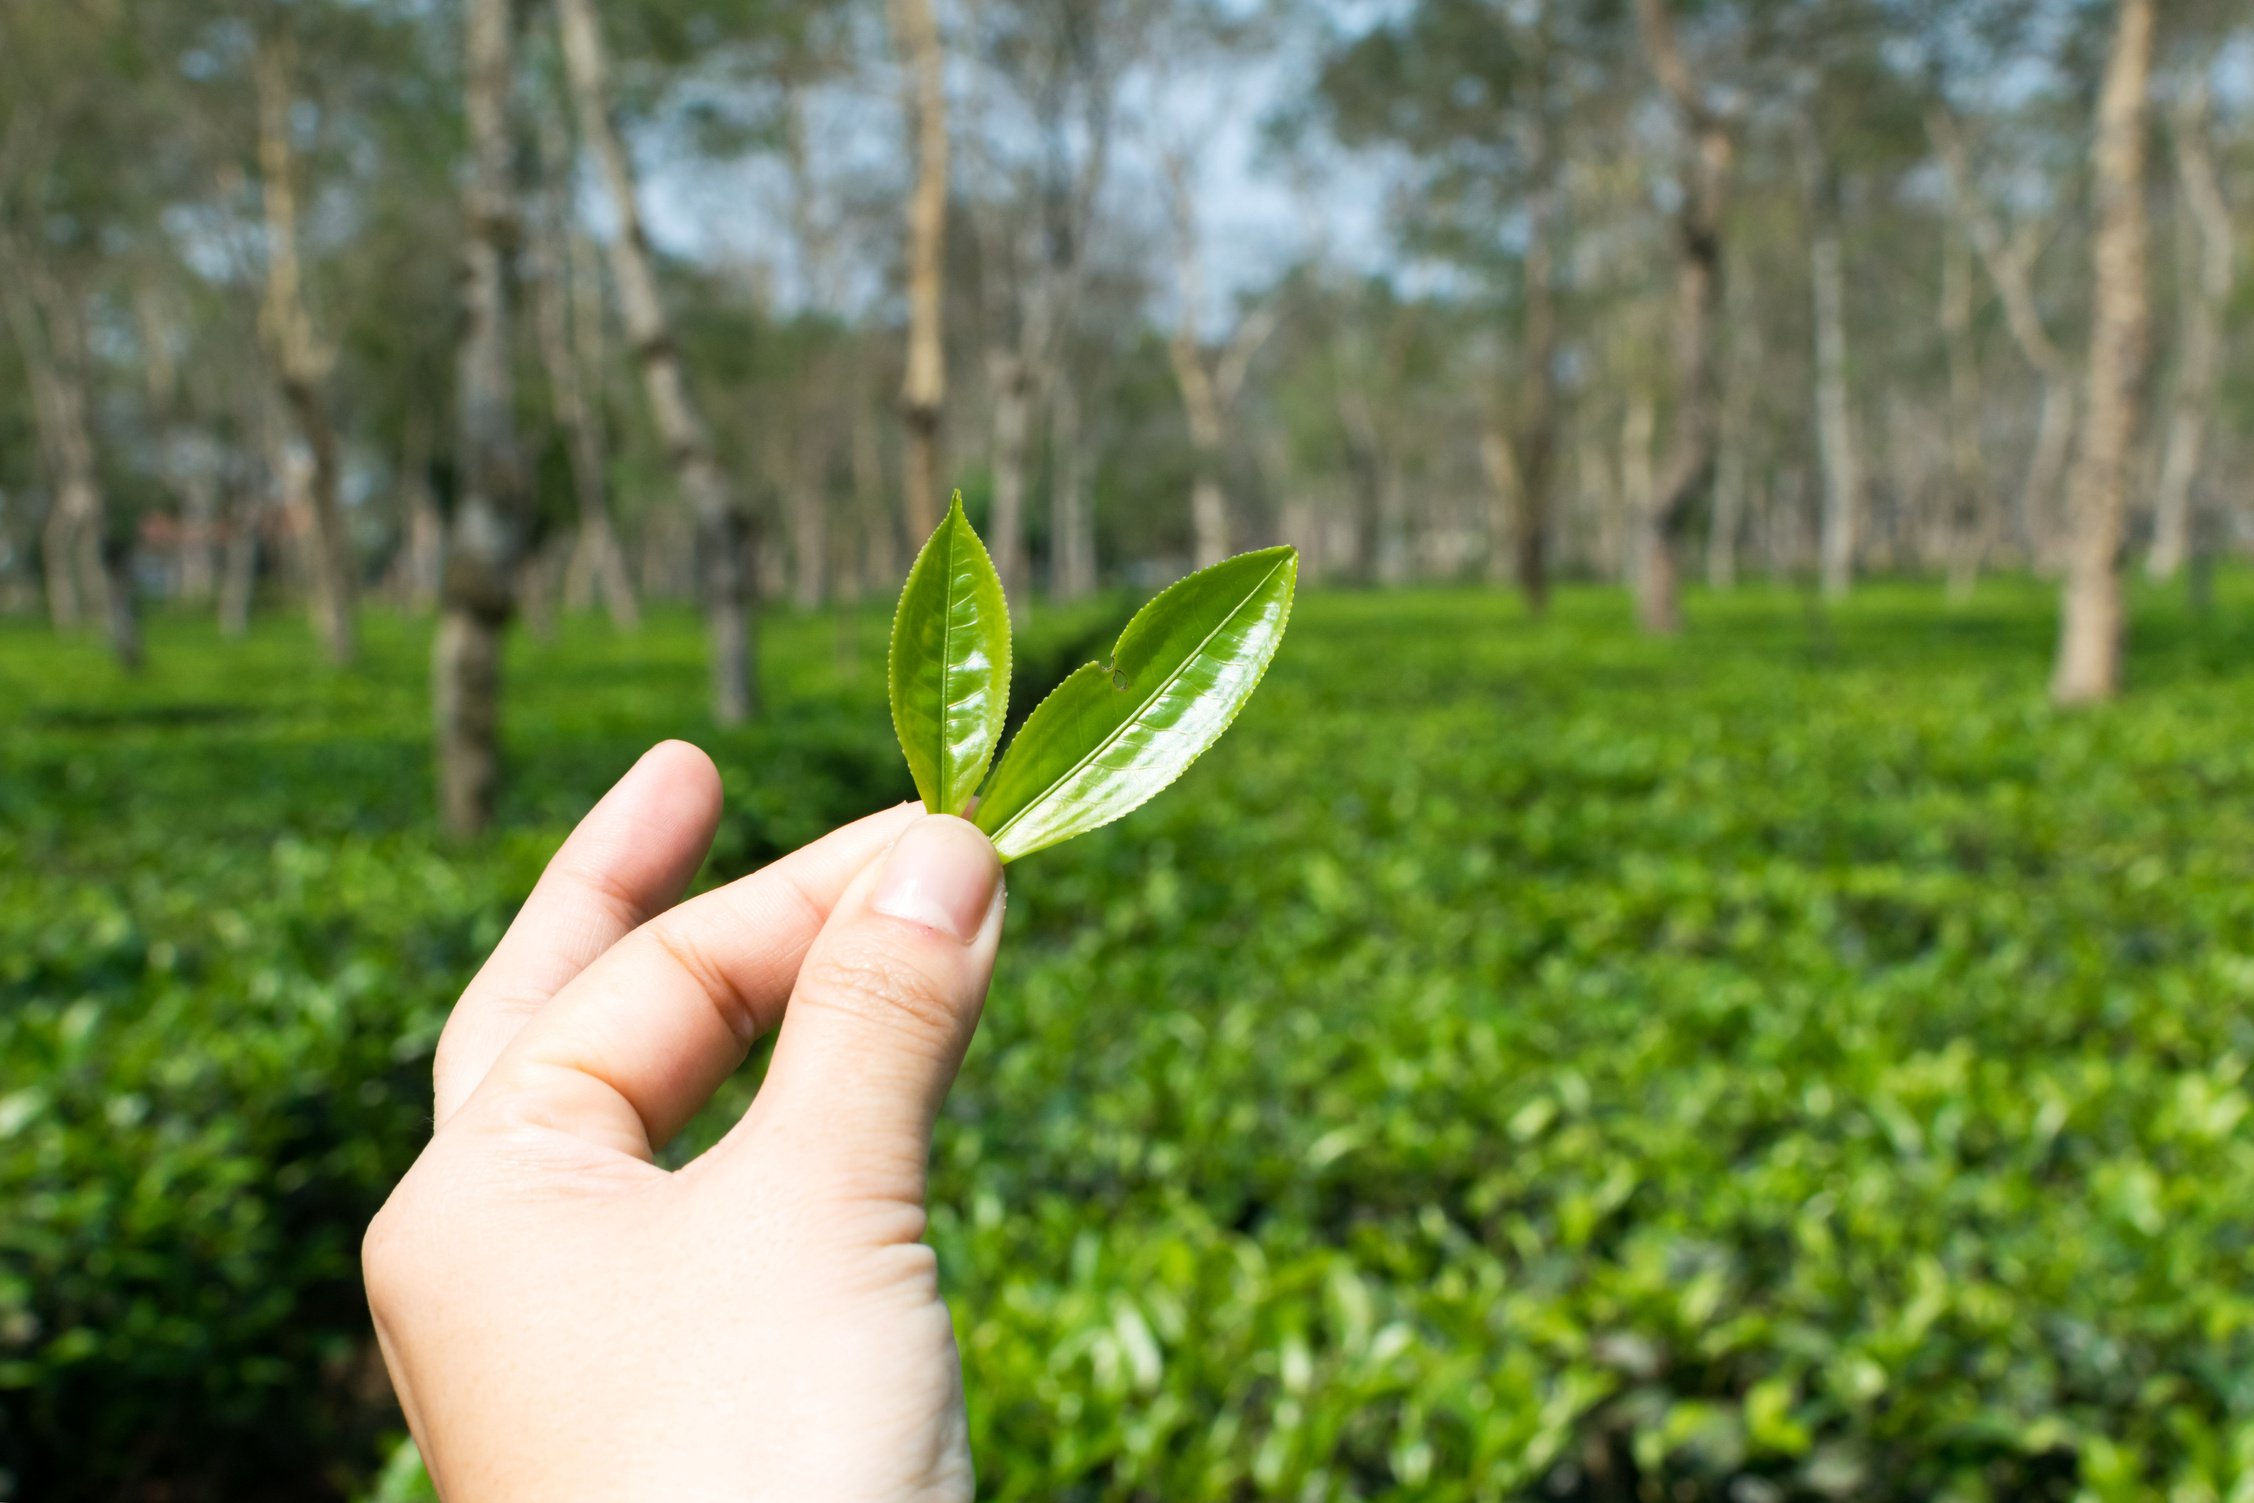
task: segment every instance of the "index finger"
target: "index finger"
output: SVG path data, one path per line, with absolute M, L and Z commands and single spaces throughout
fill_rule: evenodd
M 434 1062 L 435 1119 L 441 1124 L 458 1108 L 529 1017 L 611 945 L 677 899 L 706 854 L 721 812 L 720 775 L 703 751 L 685 742 L 667 740 L 648 750 L 591 811 L 559 848 L 496 948 L 462 994 L 443 1028 Z
M 524 1115 L 588 1141 L 647 1161 L 741 1063 L 757 1035 L 772 1027 L 808 950 L 847 885 L 922 814 L 921 805 L 907 802 L 838 830 L 742 879 L 699 896 L 649 921 L 612 947 L 529 1021 L 490 1070 L 471 1107 L 489 1098 L 512 1101 Z

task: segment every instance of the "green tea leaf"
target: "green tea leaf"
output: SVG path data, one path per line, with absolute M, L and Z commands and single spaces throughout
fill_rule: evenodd
M 1007 862 L 1116 820 L 1163 790 L 1224 732 L 1254 690 L 1282 639 L 1292 600 L 1298 562 L 1293 548 L 1277 547 L 1228 559 L 1177 582 L 1147 604 L 1125 627 L 1108 664 L 1090 663 L 1077 670 L 1036 708 L 1014 739 L 980 801 L 976 821 Z
M 1011 661 L 1010 628 L 1002 586 L 989 555 L 964 514 L 957 491 L 946 516 L 915 559 L 898 606 L 890 644 L 889 689 L 893 724 L 925 808 L 936 813 L 961 814 L 967 807 L 991 759 L 1005 721 Z

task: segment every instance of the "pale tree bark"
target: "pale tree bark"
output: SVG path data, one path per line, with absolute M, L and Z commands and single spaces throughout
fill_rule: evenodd
M 1637 383 L 1631 391 L 1622 415 L 1618 455 L 1616 524 L 1612 552 L 1619 575 L 1633 587 L 1642 577 L 1645 550 L 1655 541 L 1643 531 L 1644 521 L 1651 515 L 1658 492 L 1654 447 L 1657 430 L 1657 401 L 1648 384 Z
M 2148 359 L 2149 323 L 2145 190 L 2146 126 L 2156 0 L 2121 0 L 2099 100 L 2092 154 L 2095 214 L 2093 308 L 2087 409 L 2070 494 L 2072 526 L 2052 698 L 2069 705 L 2109 699 L 2119 691 L 2124 640 L 2120 558 L 2131 457 L 2138 432 Z
M 1513 444 L 1499 426 L 1489 426 L 1481 433 L 1479 454 L 1487 485 L 1488 503 L 1486 514 L 1487 574 L 1490 581 L 1500 582 L 1510 578 L 1515 557 L 1508 540 L 1515 539 L 1525 503 L 1523 483 Z M 1529 595 L 1527 601 L 1530 614 L 1539 614 L 1540 609 Z
M 1362 580 L 1388 586 L 1407 582 L 1412 562 L 1406 528 L 1406 500 L 1398 466 L 1391 451 L 1372 393 L 1373 377 L 1366 360 L 1350 348 L 1340 350 L 1340 372 L 1335 397 L 1349 469 L 1354 477 L 1357 504 L 1353 530 L 1353 568 Z M 1381 354 L 1376 380 L 1391 374 L 1389 362 Z
M 473 835 L 490 825 L 500 782 L 499 733 L 501 646 L 514 607 L 517 578 L 525 547 L 528 486 L 515 428 L 510 261 L 517 241 L 519 216 L 510 115 L 514 30 L 511 0 L 466 0 L 465 114 L 470 148 L 462 333 L 458 355 L 459 489 L 450 519 L 440 617 L 433 648 L 433 698 L 441 811 L 446 827 L 456 835 Z
M 1061 599 L 1079 598 L 1095 590 L 1098 572 L 1094 519 L 1089 499 L 1081 393 L 1069 361 L 1096 201 L 1107 175 L 1115 123 L 1111 71 L 1101 64 L 1098 43 L 1087 39 L 1073 61 L 1058 61 L 1056 75 L 1043 81 L 1040 128 L 1050 166 L 1040 187 L 1043 251 L 1039 277 L 1046 306 L 1046 340 L 1033 349 L 1032 389 L 1048 405 L 1050 465 L 1050 593 Z M 1076 65 L 1085 69 L 1082 111 L 1077 133 L 1083 144 L 1076 167 L 1067 171 L 1074 129 L 1065 107 L 1070 90 L 1062 74 Z M 1085 15 L 1067 25 L 1091 25 Z
M 1095 589 L 1097 574 L 1094 531 L 1087 497 L 1086 456 L 1081 438 L 1082 418 L 1078 385 L 1068 381 L 1053 380 L 1042 383 L 1049 399 L 1049 437 L 1052 469 L 1050 591 L 1058 599 L 1071 600 L 1088 595 Z
M 830 578 L 830 538 L 827 478 L 831 448 L 831 424 L 802 412 L 785 433 L 777 435 L 781 452 L 778 465 L 790 520 L 791 580 L 794 603 L 806 611 L 819 608 L 827 597 Z M 789 211 L 794 247 L 804 269 L 804 294 L 808 307 L 825 312 L 834 307 L 834 240 L 817 211 L 818 190 L 810 153 L 806 89 L 801 78 L 787 77 L 784 82 L 784 154 L 790 188 Z M 811 404 L 818 413 L 829 405 L 817 396 Z M 810 371 L 807 384 L 817 384 Z
M 272 356 L 283 395 L 309 461 L 305 514 L 305 564 L 313 623 L 332 662 L 349 664 L 357 657 L 356 580 L 341 502 L 339 443 L 328 405 L 327 385 L 334 358 L 314 329 L 304 290 L 299 248 L 299 218 L 290 117 L 294 101 L 292 46 L 284 37 L 262 36 L 254 60 L 261 198 L 264 218 L 265 282 L 260 329 Z
M 911 116 L 917 171 L 908 206 L 907 289 L 909 332 L 901 400 L 906 429 L 903 496 L 907 530 L 918 545 L 936 526 L 941 513 L 940 427 L 945 395 L 945 365 L 943 343 L 944 238 L 948 190 L 949 152 L 942 45 L 932 0 L 889 0 L 896 46 L 912 78 Z
M 179 503 L 179 523 L 174 544 L 175 583 L 179 600 L 204 605 L 212 601 L 216 580 L 216 541 L 219 491 L 215 469 L 216 447 L 191 419 L 182 398 L 182 384 L 172 336 L 180 321 L 151 279 L 137 278 L 133 300 L 145 394 L 152 423 L 156 466 Z
M 1850 590 L 1855 565 L 1857 524 L 1862 503 L 1862 472 L 1853 416 L 1845 306 L 1845 254 L 1840 222 L 1840 186 L 1837 174 L 1816 142 L 1813 123 L 1803 123 L 1801 158 L 1802 192 L 1809 219 L 1808 248 L 1816 383 L 1815 400 L 1824 498 L 1819 523 L 1820 586 L 1825 599 L 1842 600 Z
M 876 405 L 865 398 L 869 383 L 857 377 L 848 445 L 848 460 L 857 510 L 864 519 L 859 589 L 883 599 L 897 590 L 902 573 L 899 514 L 886 495 L 886 477 Z
M 1526 50 L 1528 70 L 1538 82 L 1516 125 L 1518 154 L 1525 181 L 1519 367 L 1514 412 L 1508 426 L 1512 448 L 1511 528 L 1490 531 L 1488 574 L 1494 579 L 1513 577 L 1530 613 L 1539 618 L 1546 610 L 1558 436 L 1556 245 L 1560 191 L 1554 124 L 1546 81 L 1549 73 L 1551 5 L 1540 0 L 1516 40 Z
M 992 479 L 992 501 L 984 536 L 1014 617 L 1023 622 L 1030 594 L 1026 504 L 1031 425 L 1040 398 L 1034 380 L 1051 337 L 1049 279 L 1027 273 L 1039 258 L 1025 255 L 1007 210 L 990 194 L 981 196 L 973 212 L 979 250 L 979 299 L 985 346 L 982 354 L 989 400 L 988 463 Z
M 1031 389 L 1031 364 L 1014 341 L 1000 337 L 988 346 L 986 361 L 991 403 L 990 465 L 994 488 L 989 523 L 994 563 L 1014 613 L 1022 619 L 1029 591 L 1029 565 L 1026 543 L 1026 475 L 1034 394 Z
M 587 390 L 587 365 L 581 352 L 600 343 L 601 302 L 589 285 L 595 270 L 577 250 L 587 237 L 579 228 L 574 205 L 572 155 L 563 123 L 544 109 L 539 131 L 545 194 L 537 225 L 538 274 L 532 281 L 536 332 L 552 410 L 563 437 L 579 523 L 565 565 L 561 594 L 564 605 L 573 607 L 584 593 L 600 597 L 614 628 L 631 632 L 640 625 L 640 607 L 610 508 L 605 438 L 600 411 Z
M 1958 604 L 1969 602 L 1992 540 L 1993 520 L 1988 494 L 1988 477 L 1981 443 L 1980 376 L 1974 316 L 1972 249 L 1966 237 L 1952 232 L 1944 234 L 1940 316 L 1947 371 L 1947 443 L 1949 458 L 1950 530 L 1947 571 L 1949 599 Z
M 1204 271 L 1188 161 L 1182 153 L 1170 151 L 1162 161 L 1169 188 L 1169 207 L 1175 235 L 1178 315 L 1167 347 L 1191 442 L 1193 474 L 1190 514 L 1195 568 L 1204 568 L 1225 559 L 1230 553 L 1230 515 L 1225 480 L 1227 416 L 1259 350 L 1273 327 L 1273 315 L 1263 306 L 1241 319 L 1217 358 L 1208 356 L 1198 322 L 1205 298 Z
M 12 274 L 0 282 L 0 309 L 8 318 L 32 392 L 35 426 L 53 494 L 42 538 L 44 574 L 51 616 L 58 631 L 75 631 L 89 614 L 100 619 L 114 656 L 129 671 L 142 666 L 142 643 L 130 572 L 130 540 L 113 539 L 96 453 L 83 293 L 32 260 L 23 245 L 10 237 L 0 248 Z
M 1668 635 L 1681 631 L 1678 547 L 1695 503 L 1713 478 L 1716 444 L 1715 316 L 1722 279 L 1722 219 L 1735 147 L 1727 122 L 1707 102 L 1685 63 L 1665 0 L 1635 0 L 1638 23 L 1651 66 L 1671 104 L 1683 140 L 1675 228 L 1677 248 L 1672 339 L 1676 384 L 1665 459 L 1642 519 L 1636 589 L 1639 625 L 1648 633 Z
M 987 455 L 993 493 L 984 535 L 1014 619 L 1023 624 L 1031 601 L 1030 560 L 1027 539 L 1027 496 L 1033 419 L 1042 397 L 1035 383 L 1053 334 L 1051 286 L 1039 248 L 1029 245 L 1031 227 L 1013 209 L 1006 180 L 972 196 L 970 214 L 978 252 L 977 288 L 988 411 Z M 974 114 L 963 133 L 973 152 L 992 131 Z M 996 177 L 989 163 L 985 176 Z
M 2203 77 L 2182 92 L 2173 118 L 2173 145 L 2181 214 L 2176 369 L 2156 498 L 2154 534 L 2145 568 L 2154 580 L 2172 580 L 2185 564 L 2196 532 L 2194 493 L 2199 481 L 2221 355 L 2221 331 L 2235 281 L 2232 226 L 2209 140 L 2210 89 Z
M 1737 580 L 1751 484 L 1752 407 L 1761 367 L 1757 320 L 1751 304 L 1751 281 L 1733 270 L 1724 287 L 1726 340 L 1713 507 L 1706 562 L 1709 587 L 1719 590 L 1733 588 Z
M 266 510 L 265 474 L 257 472 L 239 477 L 228 507 L 228 530 L 222 556 L 216 601 L 217 621 L 221 636 L 234 641 L 248 635 L 254 602 L 260 550 L 262 520 Z
M 739 725 L 753 713 L 757 699 L 752 611 L 754 543 L 731 485 L 717 461 L 708 428 L 689 387 L 662 298 L 626 148 L 612 114 L 608 61 L 593 0 L 554 0 L 567 70 L 580 121 L 580 136 L 596 156 L 619 222 L 608 248 L 628 341 L 638 364 L 654 423 L 675 472 L 676 484 L 696 520 L 710 656 L 712 711 L 719 724 Z
M 393 565 L 393 596 L 412 611 L 429 612 L 438 606 L 442 583 L 445 524 L 438 505 L 430 473 L 434 440 L 434 418 L 418 404 L 405 417 L 395 478 L 405 532 Z
M 2053 565 L 2060 507 L 2057 500 L 2066 471 L 2075 418 L 2074 363 L 2051 337 L 2034 292 L 2033 267 L 2040 240 L 2034 225 L 2019 237 L 2009 236 L 1974 184 L 1969 155 L 1952 114 L 1938 106 L 1927 114 L 1928 133 L 1945 170 L 1955 208 L 2002 305 L 2007 331 L 2041 385 L 2037 428 L 2015 507 L 2018 527 L 2032 562 L 2046 568 Z

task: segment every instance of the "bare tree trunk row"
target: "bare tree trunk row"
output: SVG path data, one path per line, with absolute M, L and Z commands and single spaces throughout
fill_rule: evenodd
M 612 272 L 630 347 L 639 366 L 651 412 L 682 496 L 698 524 L 703 599 L 708 631 L 713 715 L 721 725 L 739 725 L 753 714 L 757 698 L 752 612 L 756 562 L 754 535 L 716 458 L 708 428 L 689 387 L 662 298 L 626 149 L 612 114 L 607 56 L 593 0 L 554 0 L 566 66 L 579 117 L 581 138 L 596 156 L 619 222 L 610 244 Z
M 1844 250 L 1839 213 L 1840 183 L 1809 125 L 1802 151 L 1804 197 L 1809 215 L 1809 266 L 1815 353 L 1817 428 L 1824 485 L 1819 535 L 1821 589 L 1827 600 L 1843 600 L 1850 589 L 1856 554 L 1856 533 L 1863 486 L 1849 384 Z
M 1529 611 L 1538 618 L 1548 607 L 1548 565 L 1558 420 L 1556 270 L 1555 247 L 1559 194 L 1557 153 L 1546 82 L 1549 69 L 1551 11 L 1547 2 L 1539 3 L 1521 39 L 1536 86 L 1518 127 L 1519 147 L 1526 178 L 1519 383 L 1513 436 L 1514 524 L 1510 536 L 1511 570 Z M 1490 575 L 1499 574 L 1500 558 L 1491 558 Z M 1500 543 L 1499 535 L 1490 538 L 1491 549 Z
M 1952 527 L 1947 586 L 1950 600 L 1960 604 L 1968 602 L 1992 542 L 1993 515 L 1980 436 L 1980 380 L 1974 322 L 1972 248 L 1964 235 L 1946 234 L 1942 251 L 1941 312 L 1947 386 L 1947 438 Z
M 1722 279 L 1722 219 L 1735 145 L 1726 121 L 1705 101 L 1682 56 L 1666 0 L 1637 0 L 1637 17 L 1651 65 L 1671 103 L 1683 141 L 1675 230 L 1677 245 L 1673 339 L 1676 376 L 1675 403 L 1663 467 L 1643 519 L 1636 588 L 1639 624 L 1648 632 L 1666 635 L 1681 630 L 1678 546 L 1696 501 L 1713 479 L 1717 430 L 1714 326 Z
M 2119 566 L 2132 452 L 2140 423 L 2149 346 L 2148 233 L 2144 200 L 2147 101 L 2155 19 L 2155 0 L 2121 0 L 2100 98 L 2092 155 L 2096 220 L 2089 396 L 2070 497 L 2072 528 L 2052 696 L 2063 705 L 2109 699 L 2119 691 L 2125 631 Z
M 1928 114 L 1928 132 L 1949 181 L 1953 205 L 1996 291 L 2013 341 L 2042 384 L 2037 429 L 2016 503 L 2015 527 L 2031 561 L 2040 569 L 2056 566 L 2049 549 L 2057 533 L 2058 498 L 2071 447 L 2075 406 L 2072 363 L 2050 335 L 2035 297 L 2032 268 L 2039 241 L 2031 235 L 2011 238 L 1979 192 L 1960 131 L 1947 109 L 1937 107 Z
M 458 835 L 476 834 L 490 823 L 499 786 L 500 659 L 504 632 L 515 608 L 517 576 L 525 545 L 528 490 L 515 427 L 511 338 L 511 260 L 519 231 L 510 104 L 514 43 L 513 0 L 466 0 L 465 108 L 470 150 L 462 330 L 457 391 L 461 484 L 450 521 L 439 622 L 433 646 L 433 701 L 441 811 L 447 829 Z
M 2232 226 L 2208 137 L 2210 92 L 2204 78 L 2180 97 L 2174 119 L 2173 143 L 2184 229 L 2177 239 L 2181 254 L 2176 373 L 2156 497 L 2154 533 L 2146 572 L 2156 580 L 2173 579 L 2183 567 L 2197 533 L 2195 491 L 2199 479 L 2221 356 L 2221 330 L 2235 280 Z
M 640 625 L 640 606 L 610 507 L 605 438 L 601 414 L 586 388 L 586 373 L 601 366 L 586 359 L 586 352 L 600 350 L 602 310 L 586 235 L 578 228 L 573 189 L 572 155 L 562 123 L 544 110 L 539 124 L 544 197 L 538 223 L 539 270 L 533 282 L 537 339 L 555 419 L 563 437 L 579 523 L 564 572 L 562 599 L 572 605 L 581 594 L 601 597 L 613 626 L 630 632 Z
M 100 619 L 114 656 L 128 671 L 141 667 L 143 652 L 130 569 L 131 538 L 113 537 L 95 449 L 83 294 L 31 258 L 28 248 L 12 240 L 1 246 L 12 273 L 0 281 L 0 309 L 9 321 L 31 387 L 39 445 L 54 494 L 41 545 L 51 617 L 58 631 L 75 631 L 89 615 Z
M 903 492 L 908 533 L 917 545 L 936 527 L 941 511 L 940 426 L 946 389 L 943 343 L 944 239 L 949 170 L 943 58 L 939 31 L 931 0 L 890 0 L 895 41 L 912 79 L 911 119 L 918 172 L 909 198 L 907 291 L 910 327 L 901 399 L 907 434 Z
M 291 117 L 295 100 L 292 49 L 286 38 L 270 35 L 260 38 L 255 59 L 261 197 L 264 211 L 266 280 L 261 326 L 274 360 L 284 399 L 307 455 L 308 469 L 304 500 L 306 577 L 314 625 L 332 662 L 350 664 L 358 652 L 355 614 L 357 583 L 342 507 L 339 443 L 328 405 L 327 382 L 334 359 L 313 330 L 299 255 L 299 223 Z

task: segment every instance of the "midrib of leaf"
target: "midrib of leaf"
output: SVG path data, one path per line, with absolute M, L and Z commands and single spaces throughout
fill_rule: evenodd
M 1268 573 L 1260 577 L 1240 600 L 1182 661 L 1180 665 L 1144 697 L 1134 713 L 1122 720 L 1118 726 L 1071 767 L 1044 785 L 1039 794 L 993 832 L 991 839 L 997 846 L 1008 830 L 1037 809 L 1053 790 L 1069 782 L 1120 738 L 1139 718 L 1142 713 L 1183 675 L 1215 637 L 1219 635 L 1260 591 L 1282 565 L 1280 560 Z
M 943 627 L 940 659 L 941 671 L 941 705 L 935 719 L 935 762 L 941 812 L 946 812 L 952 803 L 952 773 L 948 751 L 947 717 L 952 705 L 952 689 L 955 667 L 952 657 L 953 611 L 957 556 L 956 549 L 961 530 L 948 518 L 948 536 L 943 595 Z

